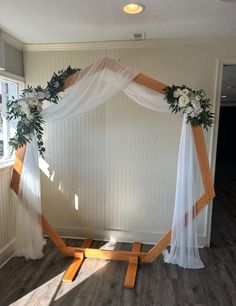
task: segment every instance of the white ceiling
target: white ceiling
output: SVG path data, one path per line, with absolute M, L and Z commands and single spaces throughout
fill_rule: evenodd
M 169 38 L 197 38 L 236 37 L 236 0 L 229 0 L 232 2 L 223 2 L 219 0 L 139 0 L 138 2 L 144 4 L 146 8 L 142 14 L 134 16 L 125 15 L 122 11 L 122 6 L 129 1 L 111 0 L 23 0 L 18 1 L 8 0 L 0 0 L 0 28 L 4 31 L 25 43 L 53 43 L 76 42 L 127 40 L 132 39 L 132 33 L 146 33 L 146 39 Z

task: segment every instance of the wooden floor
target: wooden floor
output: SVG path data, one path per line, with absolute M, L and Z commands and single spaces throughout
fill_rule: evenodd
M 141 264 L 135 289 L 123 289 L 123 283 L 127 264 L 122 262 L 87 259 L 73 284 L 61 283 L 61 279 L 64 272 L 71 260 L 63 257 L 49 240 L 44 250 L 46 256 L 40 260 L 27 262 L 22 258 L 12 258 L 5 266 L 0 269 L 0 306 L 12 305 L 78 305 L 85 306 L 90 305 L 94 306 L 107 305 L 121 306 L 135 305 L 139 306 L 150 305 L 161 305 L 165 306 L 180 305 L 202 305 L 213 306 L 220 305 L 224 306 L 236 305 L 236 165 L 225 165 L 219 167 L 216 182 L 217 196 L 214 205 L 211 248 L 201 249 L 201 256 L 207 268 L 200 270 L 185 270 L 172 265 L 163 264 L 163 258 L 159 257 L 153 264 Z M 127 250 L 131 249 L 131 245 L 116 243 L 115 248 Z M 74 240 L 66 241 L 72 245 L 80 245 L 82 241 Z M 105 242 L 94 242 L 92 247 L 101 247 Z M 144 246 L 143 250 L 148 250 L 151 246 Z M 225 170 L 228 170 L 229 175 L 225 177 Z M 114 247 L 111 242 L 107 247 Z

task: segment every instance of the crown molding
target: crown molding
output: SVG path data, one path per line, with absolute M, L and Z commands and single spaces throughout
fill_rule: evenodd
M 88 50 L 123 49 L 149 48 L 164 47 L 170 45 L 206 45 L 229 44 L 236 44 L 236 38 L 219 38 L 207 39 L 163 39 L 153 40 L 131 41 L 118 41 L 96 42 L 72 43 L 38 44 L 24 44 L 23 51 L 67 51 L 84 50 Z
M 20 50 L 23 50 L 24 46 L 24 44 L 20 41 L 12 36 L 1 30 L 0 31 L 0 36 L 4 42 Z
M 147 46 L 147 41 L 107 41 L 105 42 L 87 42 L 79 43 L 47 44 L 25 44 L 24 47 L 24 51 L 63 51 L 84 50 L 94 50 L 116 49 L 125 48 L 123 49 L 134 48 L 142 48 Z M 156 45 L 156 42 L 152 41 L 153 42 L 148 42 L 148 45 Z

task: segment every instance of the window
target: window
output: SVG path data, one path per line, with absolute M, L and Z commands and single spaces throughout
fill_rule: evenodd
M 4 114 L 6 114 L 6 104 L 8 100 L 12 99 L 12 97 L 18 98 L 20 90 L 23 89 L 24 84 L 16 81 L 7 80 L 7 79 L 0 78 L 0 163 L 9 159 L 11 154 L 11 149 L 8 144 L 9 138 L 14 135 L 15 128 L 14 127 L 14 122 L 11 123 L 11 126 L 9 123 L 5 118 Z

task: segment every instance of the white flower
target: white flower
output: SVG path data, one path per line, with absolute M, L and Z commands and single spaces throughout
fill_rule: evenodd
M 43 92 L 38 92 L 37 95 L 37 99 L 42 100 L 46 99 L 45 98 L 45 93 Z
M 188 96 L 187 95 L 183 95 L 179 98 L 179 102 L 178 103 L 180 108 L 182 108 L 186 107 L 189 102 L 190 101 Z
M 199 109 L 194 111 L 195 116 L 197 117 L 203 110 L 201 107 Z
M 189 94 L 189 90 L 186 88 L 182 90 L 182 94 L 184 95 L 188 95 Z
M 30 98 L 31 99 L 28 98 L 26 99 L 25 100 L 25 101 L 28 106 L 29 108 L 30 106 L 30 108 L 34 106 L 34 99 Z
M 59 82 L 57 81 L 55 81 L 53 85 L 54 88 L 58 88 L 59 86 Z
M 201 96 L 198 95 L 194 98 L 198 101 L 202 100 L 201 99 Z
M 192 106 L 193 106 L 195 111 L 198 111 L 201 107 L 201 105 L 199 101 L 192 99 L 191 102 Z
M 30 121 L 34 119 L 34 118 L 33 114 L 29 112 L 29 113 L 26 114 L 27 119 Z
M 174 98 L 177 98 L 182 95 L 182 90 L 179 88 L 176 89 L 178 90 L 175 90 L 173 94 Z
M 26 114 L 27 113 L 29 112 L 29 108 L 25 100 L 21 100 L 20 99 L 19 104 L 21 108 L 21 111 Z
M 184 111 L 185 113 L 189 115 L 190 114 L 193 112 L 194 112 L 194 110 L 192 106 L 188 106 Z
M 29 99 L 27 98 L 31 99 L 34 98 L 34 92 L 26 92 L 25 94 L 25 98 Z
M 50 94 L 49 90 L 45 90 L 45 98 L 48 99 L 50 98 Z

